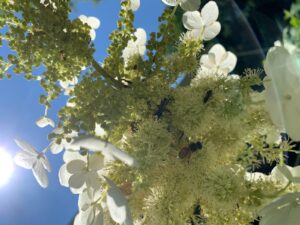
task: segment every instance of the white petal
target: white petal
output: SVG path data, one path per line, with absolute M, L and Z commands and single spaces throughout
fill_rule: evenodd
M 79 173 L 85 170 L 85 169 L 87 165 L 85 161 L 79 160 L 73 160 L 67 163 L 67 171 L 72 174 Z
M 215 44 L 209 51 L 210 54 L 214 54 L 215 58 L 215 63 L 218 67 L 222 61 L 226 58 L 227 54 L 227 53 L 224 47 L 220 44 Z
M 100 27 L 100 23 L 101 24 L 99 19 L 95 17 L 88 17 L 87 20 L 87 24 L 93 29 L 97 29 Z
M 204 6 L 201 11 L 201 16 L 205 25 L 209 25 L 216 21 L 219 15 L 219 10 L 217 5 L 215 1 L 210 1 L 205 5 Z
M 104 219 L 103 212 L 101 211 L 95 214 L 94 223 L 93 221 L 92 225 L 104 225 Z M 125 223 L 124 225 L 126 225 Z
M 182 0 L 180 4 L 181 8 L 186 11 L 195 11 L 199 9 L 201 2 L 201 0 Z
M 93 207 L 88 208 L 86 211 L 82 211 L 79 213 L 81 218 L 81 225 L 92 225 L 93 222 L 95 217 L 95 213 Z
M 108 191 L 107 194 L 107 206 L 110 213 L 112 219 L 116 222 L 121 224 L 125 222 L 129 209 L 128 204 L 126 199 L 122 193 L 112 181 L 107 178 L 106 179 L 111 187 Z
M 130 7 L 132 11 L 135 11 L 139 9 L 140 5 L 140 0 L 130 0 Z
M 119 149 L 110 143 L 100 140 L 94 137 L 88 136 L 84 136 L 86 137 L 75 138 L 73 142 L 71 143 L 71 147 L 77 148 L 80 147 L 88 149 L 95 151 L 99 151 L 103 153 L 103 155 L 112 155 L 116 158 L 131 166 L 135 166 L 139 165 L 137 163 L 131 156 L 124 152 Z
M 53 140 L 50 145 L 50 149 L 53 154 L 58 154 L 63 151 L 64 147 L 62 144 L 61 142 L 61 144 L 57 144 L 56 141 L 57 140 Z
M 83 23 L 87 23 L 87 18 L 88 20 L 87 16 L 83 15 L 81 15 L 78 17 L 82 22 Z
M 39 118 L 36 122 L 36 124 L 37 126 L 42 128 L 48 126 L 48 125 L 54 127 L 55 127 L 55 125 L 54 121 L 49 118 L 45 116 L 43 116 Z
M 82 225 L 81 220 L 80 214 L 79 213 L 75 216 L 74 223 L 73 225 Z
M 99 154 L 98 154 L 94 153 L 96 154 L 91 155 L 89 159 L 89 169 L 92 170 L 97 171 L 103 169 L 104 165 L 104 159 L 103 155 Z
M 38 154 L 38 153 L 33 146 L 28 143 L 24 141 L 19 139 L 15 139 L 16 144 L 22 149 L 26 152 L 32 154 L 33 156 L 37 156 Z
M 41 187 L 46 188 L 48 185 L 48 179 L 46 171 L 42 163 L 41 163 L 38 159 L 34 165 L 32 170 L 35 177 L 37 181 L 40 185 Z
M 39 159 L 44 167 L 48 172 L 51 172 L 51 166 L 46 156 L 44 155 L 39 158 Z
M 195 40 L 199 39 L 203 39 L 202 29 L 194 29 L 190 31 L 187 31 L 185 35 L 185 39 L 197 39 Z
M 64 164 L 60 167 L 59 171 L 59 175 L 58 173 L 60 183 L 62 186 L 69 187 L 69 182 L 68 184 L 69 178 L 70 178 L 72 174 L 68 173 L 66 166 L 66 164 Z
M 210 69 L 214 68 L 216 66 L 215 62 L 215 58 L 214 54 L 208 53 L 210 54 L 205 54 L 201 56 L 200 61 L 201 68 L 202 67 L 206 67 L 204 68 Z
M 14 161 L 17 165 L 26 169 L 32 169 L 33 166 L 37 159 L 35 155 L 34 157 L 33 155 L 28 153 L 24 151 L 21 151 L 17 153 L 14 158 Z
M 93 199 L 90 199 L 89 195 L 88 194 L 86 189 L 84 192 L 79 195 L 78 202 L 78 207 L 81 211 L 85 211 L 90 207 L 92 207 Z
M 182 19 L 184 27 L 189 30 L 198 29 L 202 29 L 203 27 L 203 22 L 200 13 L 197 11 L 189 11 L 184 13 Z
M 176 6 L 177 4 L 177 0 L 162 0 L 162 2 L 169 6 Z
M 220 33 L 221 29 L 221 24 L 218 22 L 214 22 L 213 24 L 206 26 L 205 26 L 204 30 L 203 37 L 205 41 L 208 41 L 212 39 L 218 35 Z
M 85 183 L 85 174 L 83 173 L 79 173 L 72 175 L 69 180 L 68 183 L 69 183 L 69 187 L 71 187 L 77 189 L 81 188 Z
M 228 70 L 228 74 L 229 73 L 234 70 L 235 67 L 237 63 L 237 59 L 236 55 L 229 51 L 227 52 L 227 56 L 223 62 L 221 62 L 220 67 L 225 68 Z

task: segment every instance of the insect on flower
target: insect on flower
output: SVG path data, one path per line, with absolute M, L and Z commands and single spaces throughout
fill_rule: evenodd
M 197 143 L 192 143 L 188 146 L 187 147 L 183 147 L 179 152 L 178 156 L 182 159 L 187 158 L 189 159 L 190 158 L 192 153 L 197 151 L 198 150 L 202 149 L 202 143 L 200 142 L 195 142 Z

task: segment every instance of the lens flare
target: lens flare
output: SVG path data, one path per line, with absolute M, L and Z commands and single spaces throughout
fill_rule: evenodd
M 6 184 L 9 180 L 14 170 L 13 162 L 12 158 L 4 149 L 0 148 L 0 187 Z

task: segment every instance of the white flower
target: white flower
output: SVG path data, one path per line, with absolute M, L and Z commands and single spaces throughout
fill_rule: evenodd
M 16 144 L 23 150 L 17 153 L 14 158 L 14 161 L 17 165 L 22 167 L 26 169 L 32 169 L 33 174 L 39 184 L 45 189 L 48 185 L 48 179 L 46 171 L 51 172 L 51 167 L 49 162 L 47 158 L 44 153 L 45 152 L 37 152 L 34 147 L 27 143 L 27 142 L 19 140 L 15 140 Z
M 134 35 L 136 38 L 136 40 L 135 41 L 131 40 L 129 40 L 127 46 L 123 51 L 122 57 L 123 57 L 125 64 L 127 63 L 130 58 L 136 55 L 144 56 L 146 50 L 146 46 L 147 36 L 145 30 L 141 28 L 138 28 L 134 34 Z
M 210 1 L 202 8 L 201 13 L 197 11 L 189 11 L 184 13 L 183 18 L 183 24 L 190 34 L 189 36 L 199 39 L 207 41 L 212 39 L 218 35 L 221 29 L 221 25 L 220 24 L 217 20 L 219 14 L 219 10 L 217 5 L 214 1 Z
M 49 125 L 50 126 L 54 127 L 55 125 L 54 121 L 51 119 L 45 116 L 40 117 L 36 122 L 36 125 L 39 127 L 43 128 Z
M 237 58 L 232 52 L 228 51 L 226 51 L 224 47 L 220 44 L 216 44 L 209 50 L 208 54 L 205 54 L 201 56 L 200 61 L 200 74 L 198 75 L 208 76 L 212 76 L 210 75 L 217 76 L 227 76 L 235 67 L 237 62 Z
M 188 11 L 195 11 L 199 9 L 201 2 L 201 0 L 162 0 L 162 2 L 169 6 L 176 6 L 179 1 L 179 4 L 183 10 Z
M 110 187 L 107 193 L 106 201 L 108 209 L 110 213 L 111 217 L 116 223 L 128 225 L 133 225 L 133 221 L 132 220 L 130 211 L 127 200 L 120 190 L 115 184 L 113 181 L 106 177 L 105 178 Z
M 295 192 L 297 193 L 289 193 L 274 200 L 269 204 L 257 213 L 261 216 L 260 223 L 260 225 L 295 225 L 299 224 L 300 204 L 300 192 Z
M 118 159 L 130 166 L 138 166 L 138 164 L 135 159 L 134 159 L 129 155 L 108 142 L 103 141 L 91 136 L 87 136 L 83 137 L 79 137 L 74 139 L 70 146 L 71 150 L 72 148 L 76 149 L 81 148 L 81 147 L 87 149 L 97 152 L 101 152 L 105 157 L 111 158 Z
M 62 149 L 68 149 L 68 148 L 70 144 L 66 139 L 62 139 L 60 143 L 61 144 L 58 144 L 56 138 L 52 138 L 54 139 L 51 139 L 50 149 L 53 154 L 57 154 L 64 150 Z M 70 138 L 70 139 L 78 136 L 78 132 L 74 131 L 70 132 L 72 133 L 66 135 L 66 138 Z M 61 134 L 63 133 L 63 129 L 59 128 L 55 128 L 52 132 L 52 133 L 57 134 Z
M 90 32 L 90 36 L 92 41 L 95 40 L 96 36 L 96 32 L 95 30 L 99 28 L 101 23 L 99 19 L 95 17 L 88 17 L 84 15 L 80 15 L 79 18 L 82 22 L 82 23 L 86 24 L 91 27 Z
M 99 202 L 98 204 L 98 202 L 102 193 L 100 189 L 95 190 L 93 189 L 85 189 L 83 193 L 81 194 L 80 194 L 78 202 L 79 212 L 76 216 L 74 221 L 74 225 L 103 225 L 104 223 L 103 212 Z
M 91 155 L 87 155 L 88 159 L 77 159 L 69 161 L 66 166 L 67 172 L 71 174 L 71 175 L 68 181 L 70 187 L 77 189 L 78 189 L 86 185 L 86 187 L 95 189 L 99 188 L 100 184 L 99 175 L 103 174 L 102 173 L 101 169 L 102 170 L 104 166 L 104 159 L 102 155 L 100 154 L 95 154 Z
M 60 167 L 59 174 L 59 180 L 61 185 L 67 187 L 69 187 L 69 180 L 72 175 L 67 170 L 67 165 L 70 161 L 75 160 L 81 160 L 85 161 L 87 160 L 86 156 L 81 155 L 78 151 L 73 151 L 67 150 L 64 152 L 63 159 L 65 163 Z M 71 192 L 75 194 L 78 194 L 83 192 L 83 191 L 86 187 L 85 183 L 82 187 L 78 188 L 74 188 L 70 187 Z
M 283 47 L 274 47 L 269 50 L 264 64 L 264 68 L 267 75 L 264 79 L 264 83 L 265 89 L 264 94 L 266 102 L 266 108 L 270 115 L 273 122 L 278 128 L 279 130 L 287 132 L 292 139 L 296 141 L 300 141 L 300 107 L 299 103 L 300 95 L 300 68 L 298 64 L 299 59 L 296 54 L 291 54 Z

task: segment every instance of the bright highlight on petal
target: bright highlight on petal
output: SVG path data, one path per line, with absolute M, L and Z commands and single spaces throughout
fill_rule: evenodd
M 14 170 L 14 168 L 12 158 L 4 149 L 0 148 L 0 187 L 6 184 L 9 180 Z

